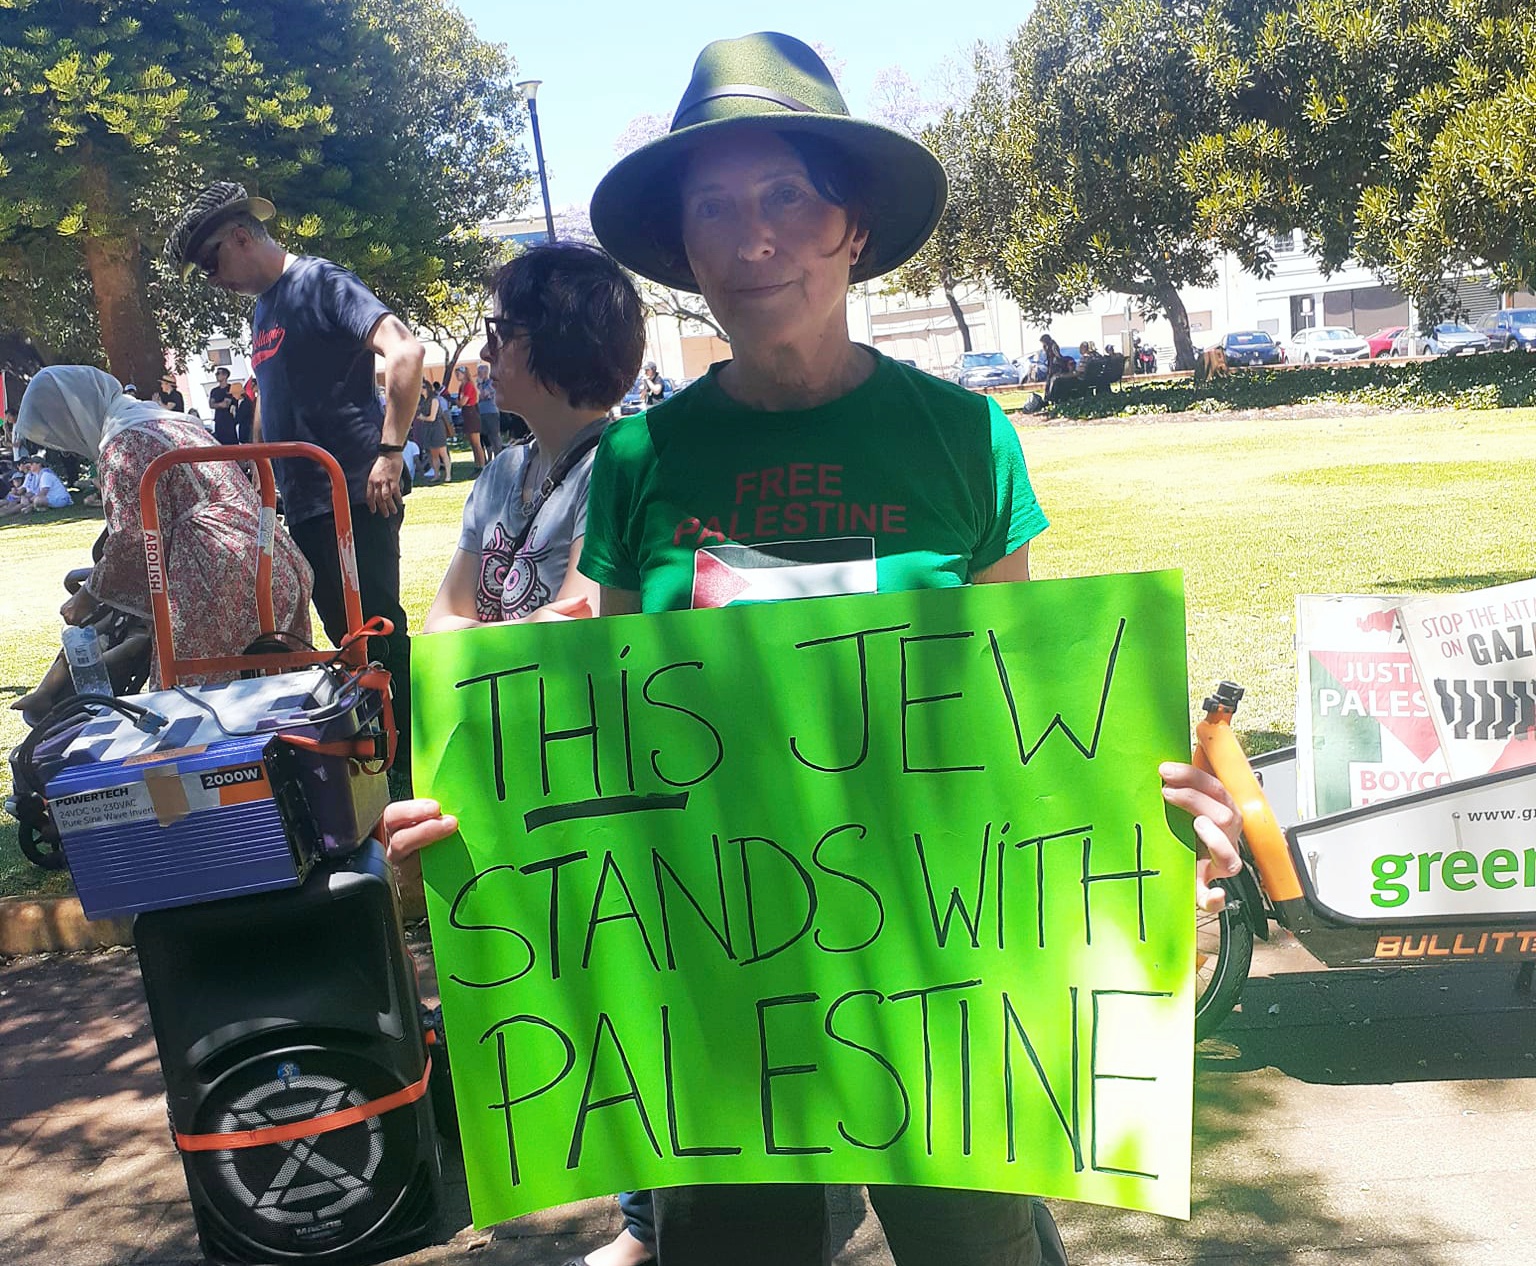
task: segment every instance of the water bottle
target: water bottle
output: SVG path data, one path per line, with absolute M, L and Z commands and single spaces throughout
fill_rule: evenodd
M 75 690 L 78 695 L 95 694 L 112 697 L 114 693 L 107 669 L 102 659 L 100 643 L 95 628 L 90 626 L 66 626 L 63 631 L 62 642 Z

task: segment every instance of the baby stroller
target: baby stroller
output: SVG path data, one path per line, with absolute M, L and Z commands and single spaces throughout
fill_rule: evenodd
M 96 632 L 115 696 L 134 695 L 143 689 L 150 670 L 153 642 L 148 620 L 101 603 L 85 622 Z M 23 758 L 25 741 L 9 755 L 13 791 L 3 807 L 18 823 L 19 848 L 28 861 L 44 869 L 57 870 L 65 865 L 58 832 L 47 811 L 42 786 L 34 786 L 31 764 Z M 53 711 L 74 698 L 75 692 L 67 660 L 62 649 L 37 686 L 10 706 L 21 713 L 28 727 L 35 730 Z M 80 590 L 92 570 L 84 567 L 72 570 L 64 577 L 64 587 L 71 596 Z M 92 549 L 93 560 L 100 560 L 106 532 L 101 533 Z

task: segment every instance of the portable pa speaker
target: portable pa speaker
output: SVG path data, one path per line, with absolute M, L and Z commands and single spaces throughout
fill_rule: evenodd
M 349 859 L 319 862 L 301 887 L 141 914 L 134 934 L 168 1096 L 170 1121 L 182 1158 L 203 1252 L 212 1261 L 232 1263 L 287 1261 L 363 1262 L 402 1254 L 432 1239 L 441 1205 L 440 1165 L 416 982 L 382 848 L 371 839 Z

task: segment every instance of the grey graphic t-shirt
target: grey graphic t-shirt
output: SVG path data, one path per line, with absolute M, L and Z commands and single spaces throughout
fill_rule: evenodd
M 531 530 L 514 559 L 512 549 L 539 502 L 541 488 L 559 455 L 543 453 L 536 439 L 500 452 L 478 478 L 465 506 L 459 548 L 479 555 L 480 563 L 476 592 L 477 617 L 485 622 L 521 619 L 553 600 L 563 585 L 569 565 L 572 542 L 585 533 L 588 488 L 595 447 L 572 468 L 538 511 Z M 608 424 L 606 417 L 594 423 L 571 443 L 578 445 Z

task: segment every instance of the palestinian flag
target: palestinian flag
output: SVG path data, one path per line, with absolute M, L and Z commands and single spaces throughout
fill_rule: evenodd
M 695 552 L 692 605 L 694 609 L 723 607 L 735 603 L 755 603 L 797 598 L 877 592 L 875 544 L 872 536 L 810 540 L 792 540 L 752 545 L 724 544 L 702 547 Z

